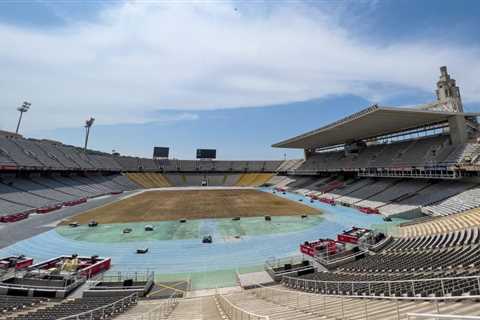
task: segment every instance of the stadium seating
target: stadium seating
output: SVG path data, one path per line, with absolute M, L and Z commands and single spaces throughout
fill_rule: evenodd
M 285 161 L 233 161 L 211 160 L 172 160 L 164 159 L 156 160 L 144 158 L 125 156 L 118 156 L 91 150 L 85 151 L 81 148 L 65 145 L 56 141 L 46 140 L 26 139 L 19 137 L 12 138 L 1 136 L 0 141 L 0 166 L 13 166 L 19 169 L 28 170 L 70 170 L 93 171 L 112 171 L 116 172 L 125 171 L 133 172 L 144 171 L 156 172 L 160 171 L 167 172 L 275 172 Z M 283 167 L 292 169 L 300 160 L 291 161 Z
M 288 160 L 284 161 L 281 165 L 276 168 L 276 171 L 281 172 L 286 172 L 297 169 L 303 162 L 305 160 L 301 159 L 296 159 L 292 160 Z
M 414 180 L 410 181 L 400 181 L 389 188 L 368 198 L 355 204 L 361 207 L 377 208 L 391 202 L 395 200 L 406 196 L 415 194 L 416 193 L 429 185 L 428 181 L 422 180 Z
M 478 278 L 461 278 L 480 275 L 480 258 L 477 254 L 480 243 L 480 229 L 476 227 L 434 235 L 397 239 L 392 242 L 380 252 L 343 265 L 332 272 L 324 271 L 303 276 L 299 278 L 320 281 L 320 283 L 312 282 L 299 283 L 294 280 L 284 278 L 283 282 L 286 286 L 297 289 L 327 294 L 362 295 L 421 296 L 434 296 L 451 295 L 476 294 L 480 292 L 477 282 Z M 422 279 L 439 279 L 441 278 L 453 278 L 447 281 L 422 281 Z M 413 287 L 412 280 L 416 280 Z
M 160 173 L 156 173 L 150 172 L 152 173 L 129 173 L 127 174 L 128 178 L 143 188 L 152 188 L 167 187 L 171 185 L 169 181 L 161 174 Z
M 451 145 L 447 136 L 443 135 L 421 138 L 404 141 L 370 145 L 357 154 L 345 155 L 344 151 L 326 151 L 312 155 L 297 168 L 290 170 L 296 173 L 351 170 L 369 168 L 423 167 L 438 166 L 450 166 L 462 163 L 470 163 L 478 160 L 480 152 L 478 145 L 473 143 L 468 143 L 455 146 Z
M 349 205 L 357 203 L 365 199 L 369 199 L 371 197 L 384 192 L 394 185 L 399 182 L 399 180 L 393 179 L 382 179 L 376 181 L 373 183 L 368 185 L 368 187 L 357 189 L 356 191 L 352 192 L 345 196 L 340 197 L 336 199 L 336 202 L 341 203 L 349 204 Z
M 435 216 L 444 216 L 464 211 L 475 208 L 480 207 L 480 188 L 476 186 L 472 188 L 464 191 L 446 199 L 423 208 L 423 212 Z
M 37 307 L 43 305 L 48 300 L 44 298 L 39 298 L 15 296 L 10 296 L 0 295 L 0 317 L 16 312 L 27 310 L 30 308 Z
M 275 187 L 281 187 L 302 194 L 314 195 L 335 200 L 336 203 L 349 206 L 375 208 L 386 216 L 421 210 L 425 214 L 433 216 L 442 216 L 462 212 L 473 208 L 480 207 L 480 188 L 473 182 L 466 180 L 443 181 L 423 179 L 369 178 L 360 178 L 345 180 L 339 176 L 334 175 L 329 177 L 307 176 L 274 177 L 271 184 Z
M 406 237 L 410 237 L 430 235 L 438 234 L 453 231 L 455 231 L 467 228 L 471 228 L 480 225 L 480 209 L 476 208 L 465 212 L 444 217 L 431 217 L 427 219 L 416 219 L 409 223 L 404 223 L 400 225 L 400 234 Z
M 98 311 L 93 311 L 92 315 L 89 314 L 81 317 L 80 319 L 105 319 L 124 312 L 134 305 L 136 304 L 136 298 L 122 300 L 126 296 L 117 295 L 109 297 L 89 297 L 70 300 L 66 300 L 61 303 L 31 312 L 6 319 L 29 320 L 44 320 L 57 319 L 65 317 L 72 316 L 100 308 Z M 101 307 L 112 305 L 104 309 Z
M 236 183 L 237 186 L 248 186 L 257 187 L 265 184 L 272 178 L 273 174 L 258 173 L 244 173 L 246 174 L 242 174 Z
M 235 311 L 239 319 L 242 310 L 258 316 L 251 316 L 251 319 L 270 319 L 281 320 L 294 319 L 301 320 L 324 319 L 328 320 L 339 319 L 353 319 L 390 320 L 407 319 L 407 313 L 420 313 L 433 314 L 447 312 L 457 315 L 477 315 L 479 310 L 476 302 L 472 299 L 466 299 L 459 301 L 444 301 L 440 300 L 434 301 L 410 299 L 394 299 L 359 297 L 352 297 L 325 295 L 319 295 L 297 292 L 283 288 L 274 286 L 272 287 L 262 287 L 242 292 L 237 292 L 223 295 L 216 300 L 226 299 L 236 307 Z M 244 313 L 244 318 L 248 319 L 249 315 Z M 434 319 L 433 316 L 427 319 Z
M 29 214 L 34 212 L 43 213 L 58 209 L 65 205 L 70 206 L 86 201 L 86 199 L 108 194 L 117 193 L 138 188 L 138 186 L 132 182 L 126 177 L 120 174 L 106 175 L 94 174 L 96 175 L 51 175 L 47 176 L 33 175 L 28 178 L 17 178 L 10 175 L 0 176 L 0 221 L 9 220 L 5 217 L 15 216 L 17 214 L 26 214 L 21 218 L 26 218 Z M 18 220 L 12 218 L 10 222 Z

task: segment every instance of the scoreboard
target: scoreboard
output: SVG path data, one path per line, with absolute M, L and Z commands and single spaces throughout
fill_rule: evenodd
M 196 154 L 196 158 L 199 159 L 216 159 L 216 149 L 197 149 Z
M 154 147 L 153 153 L 153 157 L 156 158 L 168 158 L 169 156 L 169 147 Z

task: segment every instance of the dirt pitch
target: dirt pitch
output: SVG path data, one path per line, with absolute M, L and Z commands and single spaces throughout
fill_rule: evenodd
M 265 192 L 253 190 L 186 190 L 184 191 L 149 191 L 81 214 L 71 218 L 64 223 L 76 221 L 82 224 L 94 220 L 100 223 L 121 223 L 151 221 L 176 220 L 181 218 L 192 219 L 215 218 L 226 218 L 238 216 L 245 217 L 269 215 L 274 216 L 313 214 L 320 214 L 319 210 L 300 203 L 284 199 Z

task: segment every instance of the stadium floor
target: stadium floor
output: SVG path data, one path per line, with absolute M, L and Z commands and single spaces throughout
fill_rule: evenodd
M 273 257 L 278 258 L 299 254 L 298 247 L 303 241 L 325 237 L 334 237 L 338 233 L 353 226 L 378 227 L 396 224 L 394 223 L 384 223 L 381 216 L 363 214 L 353 209 L 339 206 L 334 207 L 317 202 L 311 204 L 302 196 L 288 193 L 280 196 L 295 201 L 305 199 L 304 203 L 323 210 L 320 220 L 310 226 L 294 229 L 286 228 L 280 232 L 263 233 L 262 228 L 257 228 L 258 233 L 246 234 L 239 240 L 225 235 L 234 230 L 223 234 L 229 227 L 219 227 L 224 219 L 215 220 L 209 219 L 192 222 L 198 232 L 185 233 L 177 239 L 173 236 L 164 240 L 147 238 L 129 241 L 104 242 L 93 239 L 83 239 L 89 241 L 78 241 L 73 237 L 61 235 L 63 229 L 48 231 L 0 250 L 0 256 L 23 254 L 33 257 L 38 261 L 64 254 L 96 255 L 112 257 L 112 271 L 131 271 L 154 270 L 158 280 L 177 280 L 190 278 L 192 289 L 199 289 L 236 285 L 236 271 L 240 273 L 261 270 L 266 260 Z M 214 240 L 213 244 L 202 244 L 200 240 L 207 231 L 213 235 Z M 149 252 L 144 255 L 135 254 L 136 248 L 149 247 Z M 241 223 L 249 223 L 245 217 Z
M 272 221 L 265 221 L 264 217 L 252 217 L 242 218 L 238 221 L 235 221 L 230 218 L 216 219 L 205 219 L 189 220 L 183 224 L 176 221 L 161 221 L 157 222 L 101 224 L 95 228 L 91 228 L 86 225 L 82 225 L 75 228 L 68 226 L 60 226 L 55 230 L 62 236 L 72 240 L 100 243 L 130 242 L 135 241 L 166 240 L 177 240 L 200 239 L 205 235 L 214 235 L 216 241 L 240 241 L 235 237 L 255 236 L 271 234 L 280 234 L 290 232 L 297 232 L 311 228 L 323 221 L 322 215 L 311 215 L 303 219 L 299 216 L 281 216 L 271 217 Z M 146 225 L 152 226 L 155 231 L 144 231 Z M 126 228 L 132 229 L 131 233 L 123 234 L 122 231 Z
M 165 188 L 158 190 L 148 190 L 102 207 L 85 212 L 70 219 L 63 224 L 74 221 L 84 225 L 93 219 L 101 224 L 108 223 L 122 223 L 143 222 L 177 220 L 181 218 L 192 219 L 247 217 L 263 215 L 282 216 L 310 214 L 319 214 L 319 210 L 298 202 L 289 201 L 275 196 L 270 193 L 263 192 L 253 189 L 213 189 L 209 187 L 197 187 L 197 189 L 183 190 L 169 190 Z

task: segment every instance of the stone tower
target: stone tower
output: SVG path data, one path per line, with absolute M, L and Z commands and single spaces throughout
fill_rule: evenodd
M 437 83 L 437 91 L 436 89 L 437 100 L 442 107 L 440 108 L 446 111 L 459 112 L 463 112 L 463 107 L 460 94 L 460 90 L 458 86 L 456 86 L 456 81 L 450 77 L 447 71 L 447 67 L 443 65 L 440 69 L 441 73 L 439 80 Z

